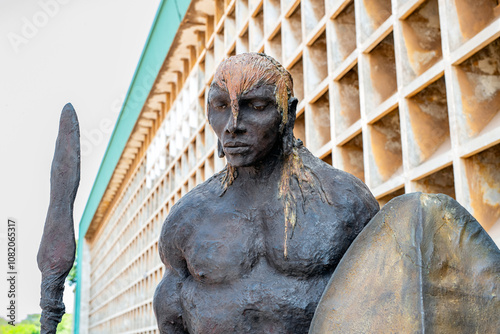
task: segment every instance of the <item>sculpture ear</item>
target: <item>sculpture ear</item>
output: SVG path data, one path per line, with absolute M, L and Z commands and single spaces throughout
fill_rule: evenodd
M 223 158 L 225 155 L 225 153 L 224 153 L 222 145 L 219 139 L 218 138 L 217 145 L 217 150 L 218 156 L 219 158 Z
M 283 133 L 283 154 L 287 155 L 291 154 L 295 142 L 295 138 L 293 132 L 296 116 L 296 110 L 298 102 L 298 98 L 293 97 L 288 100 L 288 121 L 285 125 Z

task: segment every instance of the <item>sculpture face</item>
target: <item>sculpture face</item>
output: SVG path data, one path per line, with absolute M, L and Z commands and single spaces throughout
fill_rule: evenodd
M 274 59 L 263 54 L 247 53 L 228 58 L 221 63 L 217 70 L 209 92 L 208 107 L 208 117 L 211 125 L 219 138 L 219 156 L 225 153 L 230 167 L 242 167 L 254 165 L 266 157 L 270 152 L 279 147 L 278 143 L 290 133 L 294 123 L 289 118 L 289 104 L 291 100 L 294 108 L 297 100 L 293 98 L 293 83 L 290 74 Z
M 265 158 L 269 153 L 275 149 L 280 137 L 279 128 L 281 121 L 281 116 L 277 109 L 274 85 L 266 85 L 256 86 L 238 96 L 236 100 L 232 100 L 230 94 L 227 90 L 214 85 L 210 90 L 209 96 L 208 113 L 209 121 L 218 137 L 229 164 L 236 167 L 252 166 Z

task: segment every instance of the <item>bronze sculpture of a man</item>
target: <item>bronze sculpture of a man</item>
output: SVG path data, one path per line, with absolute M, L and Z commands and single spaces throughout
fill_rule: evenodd
M 218 138 L 218 154 L 227 158 L 227 167 L 184 196 L 172 209 L 163 226 L 159 242 L 160 257 L 166 267 L 166 272 L 155 293 L 154 309 L 161 333 L 303 333 L 307 332 L 317 304 L 330 277 L 339 261 L 355 237 L 378 211 L 378 204 L 366 186 L 354 176 L 336 169 L 313 156 L 293 134 L 298 99 L 293 97 L 293 85 L 291 75 L 274 59 L 263 54 L 252 53 L 234 56 L 222 62 L 216 72 L 208 97 L 208 119 Z

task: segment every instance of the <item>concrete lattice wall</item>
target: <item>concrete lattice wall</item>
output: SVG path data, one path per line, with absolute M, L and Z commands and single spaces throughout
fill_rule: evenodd
M 260 0 L 239 0 L 235 1 L 216 1 L 200 21 L 206 21 L 189 47 L 191 56 L 173 84 L 158 118 L 152 123 L 150 136 L 134 163 L 133 168 L 110 208 L 107 217 L 90 245 L 89 333 L 157 333 L 152 307 L 152 295 L 164 271 L 158 256 L 157 239 L 163 222 L 173 204 L 185 193 L 223 167 L 225 162 L 214 155 L 216 139 L 204 116 L 208 88 L 218 63 L 227 56 L 248 51 L 266 52 L 282 63 L 293 75 L 296 95 L 300 100 L 295 133 L 313 153 L 334 166 L 352 173 L 366 183 L 382 205 L 397 195 L 415 191 L 447 194 L 455 198 L 470 211 L 499 243 L 500 236 L 500 22 L 497 18 L 500 12 L 497 0 L 346 0 Z

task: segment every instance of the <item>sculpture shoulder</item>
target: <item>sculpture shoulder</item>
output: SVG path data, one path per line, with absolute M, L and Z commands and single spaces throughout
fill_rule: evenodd
M 174 258 L 179 257 L 182 248 L 182 244 L 191 233 L 198 222 L 212 210 L 212 206 L 214 202 L 219 196 L 221 190 L 220 179 L 220 173 L 213 176 L 203 183 L 197 186 L 181 198 L 170 210 L 163 224 L 159 239 L 160 255 L 164 263 L 169 263 L 173 265 Z
M 379 205 L 378 203 L 366 185 L 366 184 L 353 175 L 333 167 L 316 157 L 308 150 L 304 146 L 299 149 L 299 154 L 303 162 L 305 168 L 311 171 L 319 180 L 323 189 L 329 197 L 331 203 L 335 203 L 335 206 L 341 206 L 350 207 L 354 210 L 365 210 L 372 218 L 379 210 Z
M 191 220 L 208 209 L 220 195 L 222 189 L 220 179 L 220 173 L 217 173 L 204 182 L 198 185 L 186 194 L 180 198 L 170 211 L 165 222 L 167 223 L 179 221 Z

